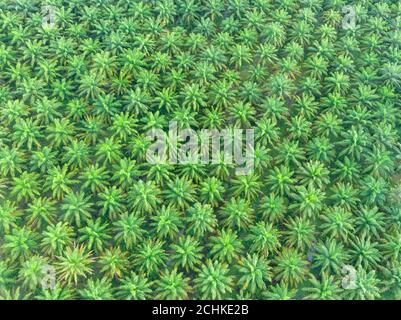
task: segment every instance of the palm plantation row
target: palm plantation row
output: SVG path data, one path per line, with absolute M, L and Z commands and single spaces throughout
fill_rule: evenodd
M 159 1 L 103 0 L 47 0 L 56 9 L 56 27 L 43 29 L 40 0 L 1 1 L 0 7 L 0 297 L 6 299 L 401 299 L 401 186 L 400 179 L 401 91 L 401 4 L 396 1 L 350 1 L 357 14 L 356 28 L 347 30 L 341 29 L 343 5 L 350 4 L 340 0 L 163 0 Z M 206 129 L 255 128 L 255 165 L 252 174 L 235 176 L 235 165 L 221 164 L 148 164 L 146 158 L 148 129 L 168 129 L 169 121 L 176 121 L 180 128 Z M 49 266 L 56 270 L 55 288 L 43 288 L 43 268 Z M 352 287 L 343 287 L 343 266 L 352 266 L 357 274 Z

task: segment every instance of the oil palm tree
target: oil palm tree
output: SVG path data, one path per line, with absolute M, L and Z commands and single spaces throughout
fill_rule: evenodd
M 189 282 L 189 278 L 185 277 L 183 273 L 178 272 L 176 268 L 170 271 L 167 271 L 161 275 L 159 279 L 155 282 L 155 286 L 157 286 L 156 293 L 156 297 L 159 299 L 166 299 L 183 300 L 188 299 L 191 288 Z
M 92 256 L 91 252 L 88 252 L 84 245 L 79 246 L 74 245 L 72 246 L 68 246 L 62 255 L 58 256 L 57 268 L 60 275 L 60 278 L 68 283 L 73 283 L 77 284 L 78 279 L 85 278 L 93 272 L 92 266 L 94 259 Z
M 277 264 L 275 277 L 281 281 L 286 284 L 293 285 L 297 284 L 302 281 L 303 281 L 306 273 L 306 267 L 307 263 L 303 257 L 300 253 L 293 249 L 289 249 L 285 248 L 279 255 L 275 260 Z
M 176 267 L 182 267 L 185 271 L 194 270 L 201 263 L 202 253 L 202 248 L 199 243 L 199 241 L 194 238 L 190 236 L 186 237 L 182 236 L 177 240 L 179 241 L 171 246 L 174 251 L 172 258 Z

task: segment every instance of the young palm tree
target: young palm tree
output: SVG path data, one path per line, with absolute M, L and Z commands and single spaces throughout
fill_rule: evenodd
M 296 289 L 290 289 L 289 290 L 288 285 L 280 283 L 273 286 L 269 286 L 269 290 L 265 291 L 263 295 L 268 300 L 291 300 L 295 298 L 297 291 Z
M 81 192 L 77 193 L 73 192 L 72 193 L 68 193 L 64 199 L 63 204 L 60 206 L 63 211 L 63 219 L 71 222 L 73 221 L 79 228 L 84 223 L 91 220 L 91 213 L 93 210 L 92 205 L 93 205 L 90 201 L 90 196 L 85 196 L 85 193 Z
M 279 167 L 274 167 L 269 173 L 268 177 L 268 181 L 267 183 L 270 188 L 271 191 L 280 193 L 280 195 L 285 195 L 283 194 L 290 195 L 292 186 L 295 181 L 292 177 L 294 173 L 286 166 L 281 166 Z
M 121 158 L 118 164 L 114 164 L 113 167 L 113 173 L 112 180 L 117 182 L 122 188 L 126 190 L 127 189 L 132 185 L 132 181 L 140 175 L 140 171 L 137 164 L 135 160 L 132 160 L 128 158 Z
M 240 240 L 235 232 L 229 229 L 227 230 L 224 229 L 215 236 L 210 237 L 210 245 L 211 249 L 209 254 L 213 259 L 216 258 L 220 261 L 224 261 L 228 263 L 232 263 L 232 261 L 238 259 L 242 252 L 243 246 Z
M 115 248 L 111 247 L 110 249 L 105 249 L 103 253 L 99 258 L 99 264 L 101 267 L 100 271 L 104 273 L 105 277 L 109 279 L 116 277 L 120 279 L 127 270 L 128 265 L 128 261 L 127 252 L 121 251 L 121 248 Z
M 21 216 L 20 218 L 21 213 L 18 209 L 18 207 L 15 203 L 8 200 L 4 200 L 0 205 L 0 231 L 5 234 L 9 234 L 10 230 L 15 227 L 17 227 L 19 220 L 20 222 Z
M 126 96 L 125 94 L 125 103 L 126 103 L 125 107 L 129 112 L 132 111 L 136 114 L 147 111 L 148 109 L 148 104 L 150 103 L 151 99 L 148 92 L 147 91 L 140 88 L 141 87 L 136 87 L 135 90 L 130 90 Z
M 40 182 L 38 181 L 39 175 L 35 173 L 30 173 L 25 171 L 18 177 L 13 177 L 13 185 L 11 191 L 11 195 L 14 196 L 17 202 L 23 200 L 27 201 L 28 199 L 32 199 L 40 194 Z
M 182 178 L 176 178 L 175 180 L 168 183 L 167 188 L 164 193 L 164 198 L 170 205 L 174 205 L 181 209 L 187 209 L 194 200 L 194 193 L 193 186 L 189 181 Z
M 34 291 L 40 284 L 43 277 L 43 268 L 48 264 L 45 258 L 41 256 L 32 256 L 23 263 L 19 272 L 19 279 L 21 279 L 24 287 L 28 288 L 29 290 Z
M 222 194 L 224 194 L 224 188 L 220 180 L 217 179 L 213 177 L 209 178 L 208 178 L 200 184 L 200 197 L 203 202 L 211 204 L 214 207 L 218 206 L 219 201 L 223 200 L 222 199 Z
M 334 159 L 335 153 L 334 147 L 332 145 L 329 139 L 325 137 L 316 137 L 318 138 L 313 138 L 309 143 L 307 147 L 308 154 L 310 158 L 316 161 L 327 163 L 331 162 Z
M 253 294 L 266 288 L 266 282 L 271 281 L 271 268 L 265 258 L 261 257 L 256 254 L 251 255 L 247 254 L 246 257 L 242 258 L 239 262 L 238 270 L 241 276 L 238 283 L 241 287 L 241 291 L 249 291 Z
M 49 225 L 53 222 L 56 211 L 55 205 L 55 201 L 52 201 L 51 199 L 39 197 L 32 201 L 32 203 L 28 204 L 28 208 L 27 211 L 29 215 L 28 221 L 27 221 L 29 225 L 35 226 L 36 228 L 40 228 L 43 222 L 44 225 Z
M 112 300 L 113 298 L 111 283 L 105 278 L 101 278 L 103 279 L 89 279 L 85 285 L 85 287 L 79 290 L 79 294 L 82 299 L 87 300 Z
M 24 159 L 24 153 L 19 150 L 17 149 L 19 148 L 11 148 L 7 146 L 5 146 L 0 149 L 0 171 L 5 177 L 9 174 L 14 177 L 15 172 L 21 172 L 23 167 Z
M 231 102 L 233 102 L 234 96 L 235 93 L 231 87 L 231 85 L 225 81 L 219 81 L 211 86 L 212 103 L 213 103 L 219 108 L 225 107 L 224 108 L 228 107 Z
M 253 174 L 249 174 L 236 178 L 232 180 L 232 189 L 231 189 L 233 197 L 241 196 L 244 200 L 250 201 L 254 200 L 260 193 L 261 183 L 258 175 Z
M 379 280 L 376 276 L 376 272 L 374 270 L 370 271 L 367 271 L 361 267 L 359 267 L 356 272 L 356 277 L 355 284 L 356 288 L 352 288 L 346 291 L 346 296 L 348 299 L 361 300 L 373 300 L 380 297 Z
M 61 116 L 60 112 L 58 111 L 60 108 L 60 104 L 57 100 L 53 99 L 49 100 L 48 97 L 44 97 L 43 99 L 39 100 L 34 104 L 33 109 L 34 109 L 36 114 L 36 118 L 42 126 L 44 124 L 48 125 L 51 122 L 55 120 L 57 118 Z
M 323 272 L 328 272 L 336 274 L 340 273 L 343 266 L 348 262 L 350 257 L 347 250 L 344 247 L 342 243 L 337 241 L 333 239 L 326 239 L 324 243 L 323 241 L 316 245 L 316 252 L 313 259 L 313 266 L 319 268 Z
M 157 210 L 155 215 L 151 217 L 152 222 L 151 226 L 156 229 L 156 234 L 162 239 L 167 237 L 171 239 L 175 239 L 178 235 L 179 231 L 182 227 L 183 222 L 179 212 L 178 212 L 174 206 L 164 206 L 158 210 Z
M 316 187 L 321 188 L 329 183 L 329 170 L 321 162 L 317 161 L 310 161 L 303 166 L 298 170 L 299 180 L 301 184 L 306 185 L 311 185 Z
M 386 197 L 388 190 L 388 183 L 382 178 L 375 178 L 371 176 L 367 176 L 362 183 L 362 189 L 360 195 L 363 200 L 370 205 L 380 205 L 380 206 L 384 205 Z
M 306 247 L 311 247 L 315 238 L 315 227 L 309 219 L 303 217 L 299 217 L 289 218 L 286 224 L 287 231 L 285 232 L 287 243 L 290 247 L 294 247 L 300 250 L 304 251 Z
M 290 178 L 281 177 L 281 174 L 284 173 L 289 165 L 293 165 L 300 166 L 301 161 L 305 160 L 305 150 L 299 145 L 299 141 L 295 140 L 290 140 L 286 139 L 281 141 L 280 145 L 276 147 L 277 153 L 276 160 L 278 163 L 282 163 L 286 166 L 280 168 L 280 171 L 285 171 L 281 173 L 275 169 L 277 178 L 286 179 Z M 290 173 L 287 171 L 286 175 Z
M 3 300 L 29 300 L 31 295 L 30 293 L 24 294 L 25 293 L 21 293 L 21 287 L 18 287 L 14 290 L 8 290 L 5 288 L 1 288 L 0 291 L 0 299 Z
M 203 236 L 208 233 L 213 232 L 217 224 L 217 220 L 213 211 L 210 205 L 206 204 L 207 205 L 202 205 L 198 203 L 195 203 L 194 206 L 188 209 L 188 215 L 187 219 L 188 227 L 188 231 L 192 234 L 198 237 Z
M 75 129 L 68 119 L 62 118 L 64 119 L 56 119 L 46 127 L 46 138 L 52 147 L 58 147 L 62 145 L 65 146 L 69 144 L 72 140 L 72 136 L 74 135 Z
M 89 72 L 85 74 L 84 74 L 81 79 L 78 91 L 80 95 L 81 96 L 87 99 L 90 98 L 95 98 L 102 94 L 104 94 L 104 91 L 102 87 L 103 85 L 103 79 L 99 75 L 94 72 Z
M 293 194 L 294 202 L 293 204 L 289 206 L 289 209 L 293 209 L 303 215 L 310 218 L 314 217 L 319 214 L 322 209 L 325 198 L 325 193 L 318 188 L 316 188 L 312 185 L 310 183 L 306 189 L 304 186 L 299 186 L 297 189 L 297 193 Z
M 67 286 L 63 286 L 58 283 L 56 283 L 54 287 L 55 288 L 44 289 L 37 295 L 35 297 L 36 299 L 41 300 L 71 300 L 75 298 L 75 295 L 72 289 Z
M 147 275 L 151 275 L 157 273 L 161 267 L 164 267 L 166 263 L 166 253 L 163 247 L 164 242 L 157 240 L 146 239 L 141 245 L 138 252 L 135 256 L 134 260 L 134 264 L 138 266 L 140 271 L 141 272 Z
M 47 226 L 46 230 L 43 231 L 43 237 L 41 243 L 42 251 L 51 256 L 56 255 L 61 255 L 66 247 L 70 247 L 72 244 L 74 232 L 73 228 L 66 223 L 59 222 L 56 224 L 52 224 Z
M 205 264 L 202 265 L 197 277 L 194 281 L 195 283 L 195 287 L 199 292 L 201 299 L 220 299 L 228 297 L 232 291 L 233 278 L 228 274 L 229 270 L 226 264 L 216 261 L 207 260 Z
M 45 2 L 56 7 L 55 27 L 43 26 L 41 8 L 30 0 L 0 1 L 0 212 L 0 299 L 225 299 L 398 299 L 401 295 L 401 199 L 400 88 L 401 4 L 395 1 L 361 1 L 353 6 L 357 17 L 354 29 L 349 14 L 341 12 L 345 1 L 187 0 L 136 1 L 80 0 Z M 188 161 L 150 163 L 148 153 L 153 142 L 147 135 L 152 128 L 166 131 L 174 120 L 179 128 L 199 130 L 202 162 L 185 151 Z M 253 171 L 241 176 L 223 151 L 214 152 L 212 161 L 205 161 L 207 133 L 204 129 L 229 130 L 254 128 Z M 52 265 L 57 270 L 55 287 L 42 287 L 43 271 Z M 177 148 L 170 131 L 166 150 Z M 179 148 L 188 141 L 178 141 Z
M 0 114 L 3 121 L 5 121 L 8 125 L 15 124 L 19 118 L 29 115 L 28 114 L 28 108 L 26 104 L 22 101 L 20 100 L 13 100 L 15 101 L 10 101 L 4 102 L 5 104 L 2 109 Z M 30 133 L 28 132 L 24 135 L 28 137 L 29 137 Z M 30 122 L 29 124 L 33 125 L 36 122 Z M 35 134 L 32 136 L 32 134 L 30 135 L 35 138 Z M 22 132 L 21 131 L 21 136 L 23 136 Z M 38 129 L 37 126 L 36 129 Z
M 358 266 L 360 265 L 364 268 L 371 268 L 376 266 L 381 260 L 381 255 L 378 249 L 378 244 L 375 242 L 372 243 L 369 237 L 362 236 L 364 237 L 358 238 L 351 242 L 352 250 L 349 251 L 352 257 L 353 262 Z
M 120 189 L 117 189 L 114 185 L 113 187 L 104 189 L 104 192 L 99 193 L 98 198 L 100 199 L 97 204 L 101 209 L 100 213 L 103 215 L 108 215 L 111 221 L 115 220 L 118 215 L 125 211 L 125 196 Z
M 225 226 L 240 230 L 243 229 L 247 229 L 254 219 L 254 211 L 251 207 L 249 203 L 243 199 L 231 198 L 229 202 L 224 206 L 221 212 L 222 218 L 223 218 L 223 222 Z
M 108 138 L 98 144 L 96 154 L 95 153 L 96 158 L 99 162 L 103 162 L 105 164 L 110 164 L 117 163 L 121 158 L 122 154 L 121 153 L 121 145 L 119 141 L 114 139 L 115 138 Z
M 118 245 L 119 244 L 123 244 L 127 249 L 131 249 L 134 244 L 143 239 L 147 232 L 144 228 L 144 218 L 140 217 L 136 214 L 124 212 L 124 213 L 119 216 L 113 224 L 114 237 Z
M 264 256 L 268 256 L 272 252 L 277 252 L 277 250 L 280 246 L 279 238 L 280 236 L 278 230 L 274 228 L 272 224 L 270 224 L 263 222 L 259 222 L 251 227 L 249 235 L 244 239 L 249 242 L 250 246 L 249 247 L 251 252 L 255 252 Z
M 109 225 L 106 223 L 102 223 L 101 219 L 99 218 L 95 220 L 89 219 L 86 223 L 86 225 L 78 230 L 80 236 L 78 240 L 83 244 L 85 244 L 86 249 L 92 250 L 96 253 L 102 252 L 104 248 L 108 243 L 111 237 L 108 233 L 108 229 Z
M 160 201 L 159 197 L 160 191 L 158 187 L 154 183 L 150 181 L 144 182 L 140 180 L 135 182 L 129 190 L 128 195 L 128 201 L 131 208 L 141 214 L 144 213 L 148 213 L 152 210 L 156 208 Z
M 206 170 L 205 165 L 197 163 L 187 163 L 189 164 L 184 164 L 179 167 L 177 171 L 178 171 L 179 175 L 184 179 L 193 181 L 196 183 L 200 182 L 205 175 L 206 173 L 205 168 Z
M 270 193 L 269 196 L 263 196 L 263 197 L 260 202 L 259 207 L 260 205 L 260 211 L 264 219 L 270 222 L 273 222 L 280 221 L 283 217 L 286 211 L 287 211 L 287 207 L 283 197 L 278 196 L 274 193 Z
M 381 250 L 380 250 L 384 258 L 389 260 L 392 261 L 398 261 L 401 257 L 401 243 L 399 240 L 401 239 L 399 234 L 397 232 L 390 234 L 386 235 L 384 243 L 381 246 Z
M 391 297 L 394 297 L 394 299 L 399 299 L 401 295 L 401 271 L 399 266 L 390 265 L 387 267 L 382 269 L 385 279 L 386 279 L 384 285 L 384 290 L 391 294 Z
M 320 225 L 323 235 L 327 235 L 331 238 L 340 239 L 345 242 L 348 242 L 350 235 L 355 231 L 354 224 L 354 218 L 350 212 L 341 207 L 333 207 L 326 210 L 325 214 L 320 217 L 322 220 L 322 224 Z
M 150 297 L 152 292 L 151 283 L 144 275 L 140 274 L 139 275 L 131 272 L 131 274 L 120 280 L 120 284 L 117 290 L 117 294 L 121 299 L 130 300 L 144 300 Z
M 64 165 L 63 167 L 56 166 L 52 167 L 48 170 L 48 173 L 46 181 L 44 185 L 46 191 L 51 191 L 53 197 L 58 199 L 63 199 L 66 193 L 72 192 L 72 188 L 73 184 L 77 183 L 78 181 L 74 179 L 75 171 L 68 171 L 68 166 Z
M 329 199 L 332 200 L 333 204 L 337 206 L 342 206 L 349 210 L 355 207 L 359 201 L 357 192 L 350 183 L 345 184 L 343 183 L 338 183 L 331 188 L 332 194 Z
M 73 283 L 77 284 L 79 278 L 85 278 L 93 272 L 91 266 L 94 261 L 91 252 L 87 251 L 84 245 L 78 246 L 74 245 L 66 247 L 66 248 L 62 255 L 58 256 L 57 268 L 60 275 L 61 280 L 66 281 L 68 284 Z
M 334 170 L 334 174 L 338 177 L 336 178 L 341 181 L 353 182 L 357 180 L 360 176 L 360 166 L 354 161 L 346 156 L 345 155 L 344 160 L 340 161 L 336 161 L 336 166 L 338 167 Z
M 341 290 L 338 283 L 332 275 L 328 275 L 324 273 L 321 279 L 317 279 L 313 274 L 311 277 L 308 286 L 302 290 L 308 295 L 303 299 L 318 300 L 339 300 L 341 297 Z
M 252 55 L 249 47 L 240 44 L 236 44 L 232 50 L 232 54 L 231 56 L 230 63 L 233 63 L 236 68 L 240 69 L 245 65 L 249 64 L 252 60 Z
M 384 213 L 379 211 L 377 207 L 369 208 L 363 207 L 358 211 L 358 216 L 355 220 L 356 230 L 361 237 L 364 237 L 370 235 L 377 239 L 380 238 L 379 234 L 383 233 L 385 229 L 385 222 Z

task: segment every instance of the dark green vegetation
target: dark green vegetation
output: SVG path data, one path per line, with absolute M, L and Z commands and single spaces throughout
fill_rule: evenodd
M 43 29 L 39 0 L 11 1 L 0 1 L 0 294 L 1 298 L 68 299 L 236 298 L 267 299 L 401 299 L 401 192 L 400 183 L 401 91 L 401 5 L 399 1 L 283 0 L 180 0 L 170 1 L 100 0 L 47 1 L 57 7 L 56 29 Z M 232 165 L 148 165 L 144 158 L 148 143 L 144 135 L 149 128 L 167 128 L 169 120 L 176 120 L 181 128 L 255 128 L 255 172 L 246 176 L 235 176 Z M 343 6 L 352 3 L 358 13 L 355 30 L 342 30 Z M 43 268 L 48 264 L 57 271 L 55 289 L 42 289 Z M 345 264 L 356 268 L 355 287 L 343 289 L 341 270 Z

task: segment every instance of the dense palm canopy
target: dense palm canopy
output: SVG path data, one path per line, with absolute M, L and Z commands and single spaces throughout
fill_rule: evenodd
M 401 67 L 401 3 L 395 0 L 346 2 L 358 9 L 355 29 L 342 29 L 342 1 L 216 0 L 149 0 L 46 0 L 56 10 L 55 28 L 42 27 L 41 0 L 4 0 L 0 2 L 0 298 L 65 299 L 275 299 L 399 299 L 401 295 Z M 150 164 L 145 160 L 149 142 L 145 136 L 149 129 L 167 129 L 173 119 L 180 128 L 206 129 L 255 128 L 255 164 L 253 172 L 243 176 L 235 175 L 235 165 L 222 162 L 206 164 Z M 43 267 L 54 268 L 55 287 L 43 286 Z M 353 285 L 344 282 L 344 265 L 355 270 Z

